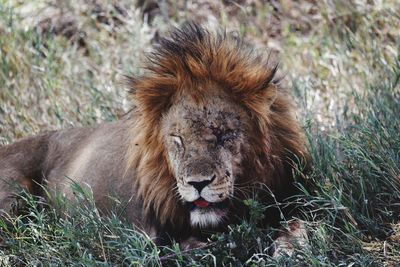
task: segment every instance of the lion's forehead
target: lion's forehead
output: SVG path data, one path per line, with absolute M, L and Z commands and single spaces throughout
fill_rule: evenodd
M 202 111 L 196 110 L 192 110 L 185 113 L 182 119 L 185 124 L 189 127 L 193 129 L 197 129 L 206 131 L 207 133 L 211 133 L 217 130 L 238 130 L 241 126 L 241 119 L 239 115 L 232 112 L 224 111 L 208 112 L 206 109 Z
M 241 110 L 235 105 L 222 101 L 211 101 L 206 104 L 202 105 L 193 105 L 189 103 L 180 103 L 175 109 L 176 126 L 180 124 L 183 126 L 192 128 L 197 129 L 207 129 L 209 130 L 217 128 L 223 130 L 233 130 L 241 128 L 241 122 L 243 119 L 241 115 Z

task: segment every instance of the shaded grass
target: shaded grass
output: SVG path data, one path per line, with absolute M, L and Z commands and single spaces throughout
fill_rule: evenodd
M 0 264 L 6 262 L 11 266 L 20 265 L 34 265 L 41 264 L 48 265 L 87 266 L 94 265 L 107 266 L 111 264 L 132 265 L 142 266 L 159 265 L 159 260 L 157 256 L 159 250 L 148 237 L 124 224 L 114 216 L 106 217 L 101 217 L 94 204 L 91 192 L 86 191 L 74 183 L 73 188 L 76 198 L 76 203 L 72 204 L 61 197 L 58 198 L 58 204 L 51 207 L 27 194 L 22 193 L 20 197 L 27 212 L 22 215 L 12 219 L 12 225 L 0 224 L 1 234 L 6 250 L 0 252 Z M 57 207 L 63 206 L 62 213 Z
M 257 227 L 264 207 L 254 201 L 246 202 L 254 215 L 250 220 L 231 226 L 228 232 L 212 237 L 208 247 L 200 250 L 181 251 L 177 245 L 158 249 L 149 238 L 115 216 L 101 217 L 92 201 L 91 194 L 78 186 L 74 187 L 79 205 L 69 207 L 67 212 L 57 211 L 57 206 L 50 206 L 22 193 L 22 202 L 27 203 L 27 214 L 11 218 L 11 226 L 0 220 L 0 237 L 3 241 L 0 251 L 0 265 L 40 265 L 107 266 L 122 265 L 145 266 L 173 265 L 184 266 L 225 265 L 244 266 L 369 266 L 396 265 L 400 260 L 400 117 L 400 59 L 399 52 L 400 40 L 396 23 L 400 21 L 397 2 L 370 4 L 345 1 L 318 2 L 319 21 L 305 33 L 308 18 L 299 18 L 305 23 L 296 28 L 291 17 L 284 16 L 294 6 L 282 4 L 282 67 L 287 71 L 289 84 L 293 89 L 305 120 L 310 152 L 313 159 L 313 172 L 306 178 L 315 186 L 302 190 L 302 194 L 277 205 L 282 206 L 294 202 L 302 204 L 302 215 L 309 233 L 310 246 L 296 249 L 296 256 L 271 259 L 270 254 L 271 241 L 278 230 Z M 140 14 L 131 6 L 118 26 L 100 23 L 87 6 L 65 3 L 65 8 L 75 15 L 78 22 L 78 29 L 87 35 L 84 47 L 64 36 L 41 32 L 31 25 L 26 25 L 25 18 L 19 10 L 23 5 L 0 0 L 0 143 L 6 144 L 19 137 L 34 133 L 49 126 L 57 128 L 92 124 L 101 120 L 113 120 L 123 114 L 123 89 L 117 86 L 119 73 L 137 72 L 136 67 L 150 40 L 150 29 L 140 22 Z M 264 40 L 262 22 L 274 8 L 265 4 L 249 14 L 242 8 L 239 14 L 227 9 L 218 10 L 223 24 L 239 18 L 249 20 L 238 31 L 246 37 Z M 119 14 L 113 6 L 105 5 L 103 15 Z M 180 10 L 174 10 L 174 18 L 181 22 Z M 58 205 L 70 205 L 60 198 Z M 156 18 L 155 25 L 163 23 Z
M 389 237 L 398 234 L 392 226 L 399 223 L 400 215 L 399 205 L 400 201 L 400 181 L 399 177 L 400 155 L 400 141 L 398 136 L 400 121 L 398 115 L 400 111 L 399 86 L 398 82 L 400 71 L 398 63 L 391 73 L 388 73 L 388 80 L 380 82 L 364 91 L 363 96 L 356 94 L 354 100 L 358 107 L 358 113 L 348 114 L 349 118 L 338 124 L 342 127 L 335 133 L 328 134 L 317 131 L 309 134 L 310 151 L 314 160 L 314 172 L 311 178 L 315 182 L 314 195 L 306 197 L 303 205 L 309 208 L 304 212 L 309 221 L 318 222 L 313 230 L 319 235 L 318 230 L 322 232 L 327 243 L 331 243 L 332 248 L 338 258 L 348 258 L 355 253 L 360 257 L 365 257 L 366 263 L 379 262 L 378 258 L 383 259 L 389 259 L 393 264 L 399 260 L 399 249 L 397 241 Z M 373 254 L 368 252 L 366 243 L 378 240 L 386 240 L 392 258 L 379 253 Z

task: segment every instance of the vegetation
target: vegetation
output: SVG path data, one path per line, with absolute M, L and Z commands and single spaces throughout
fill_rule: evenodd
M 72 185 L 81 205 L 69 207 L 63 214 L 57 211 L 57 205 L 69 205 L 60 197 L 56 205 L 49 206 L 43 201 L 22 193 L 19 200 L 27 204 L 26 212 L 11 217 L 9 222 L 0 219 L 0 266 L 28 265 L 33 266 L 49 265 L 100 266 L 128 265 L 139 266 L 177 265 L 182 266 L 224 265 L 233 266 L 396 266 L 400 261 L 400 74 L 400 3 L 396 0 L 380 1 L 257 1 L 192 1 L 140 1 L 134 6 L 128 1 L 18 1 L 0 0 L 0 144 L 7 144 L 23 136 L 35 134 L 41 130 L 93 124 L 100 121 L 117 119 L 130 108 L 124 99 L 125 89 L 120 83 L 122 74 L 140 72 L 139 65 L 150 44 L 171 25 L 178 25 L 189 18 L 209 22 L 216 21 L 230 31 L 234 30 L 259 48 L 271 51 L 273 58 L 279 58 L 287 86 L 293 90 L 309 141 L 309 150 L 313 159 L 313 171 L 307 178 L 313 184 L 313 188 L 303 188 L 300 196 L 275 205 L 284 205 L 294 201 L 299 202 L 309 235 L 309 246 L 298 248 L 292 257 L 270 258 L 271 240 L 278 230 L 261 228 L 257 224 L 263 215 L 263 206 L 252 200 L 246 202 L 252 212 L 251 220 L 230 227 L 229 231 L 212 237 L 208 246 L 202 249 L 183 251 L 176 245 L 169 247 L 156 247 L 148 237 L 115 217 L 100 217 L 89 193 L 77 185 Z

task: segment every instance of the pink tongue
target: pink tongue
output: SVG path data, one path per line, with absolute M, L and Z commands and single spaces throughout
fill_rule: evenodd
M 209 202 L 203 199 L 202 200 L 198 200 L 194 201 L 194 203 L 197 207 L 204 208 L 208 206 L 209 206 Z

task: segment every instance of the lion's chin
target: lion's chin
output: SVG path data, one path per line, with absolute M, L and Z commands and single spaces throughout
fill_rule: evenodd
M 228 214 L 230 203 L 229 198 L 219 202 L 209 202 L 201 197 L 196 200 L 192 202 L 185 202 L 185 206 L 190 213 L 190 222 L 193 227 L 206 228 L 214 228 L 221 225 L 225 221 Z
M 190 217 L 191 225 L 195 227 L 203 228 L 210 227 L 216 227 L 220 225 L 224 220 L 225 217 L 227 213 L 226 211 L 218 209 L 202 208 L 200 209 L 195 209 L 190 212 Z

